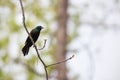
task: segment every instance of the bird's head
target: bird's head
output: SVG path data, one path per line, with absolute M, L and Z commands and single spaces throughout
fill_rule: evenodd
M 40 30 L 44 28 L 42 26 L 38 26 L 37 25 L 36 29 Z

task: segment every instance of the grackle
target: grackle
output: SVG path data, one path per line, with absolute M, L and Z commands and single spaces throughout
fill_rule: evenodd
M 40 32 L 43 28 L 42 26 L 37 26 L 37 27 L 33 29 L 30 33 L 31 36 L 34 42 L 34 44 L 37 40 L 39 36 Z M 29 36 L 28 36 L 26 40 L 25 45 L 22 49 L 23 54 L 24 56 L 28 54 L 29 50 L 29 49 L 33 44 Z

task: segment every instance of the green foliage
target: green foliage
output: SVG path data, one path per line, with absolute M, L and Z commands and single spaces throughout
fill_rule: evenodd
M 2 56 L 2 61 L 5 63 L 9 62 L 8 61 L 9 56 L 7 52 L 6 54 Z
M 14 11 L 16 6 L 15 5 L 11 0 L 1 0 L 0 2 L 0 6 L 7 7 L 8 7 L 13 11 Z
M 74 22 L 76 23 L 74 24 L 77 28 L 80 24 L 80 15 L 78 11 L 77 13 L 76 13 L 73 15 L 72 16 L 73 23 Z
M 30 58 L 26 61 L 27 63 L 28 64 L 32 67 L 34 67 L 35 64 L 38 59 L 36 56 L 34 56 Z
M 56 20 L 57 4 L 57 0 L 51 0 L 48 6 L 45 7 L 41 5 L 41 0 L 21 0 L 23 1 L 26 18 L 26 23 L 27 27 L 32 28 L 35 26 L 37 25 L 35 24 L 41 23 L 45 24 L 45 29 L 42 31 L 41 36 L 46 36 L 48 37 L 47 42 L 48 46 L 46 44 L 47 50 L 42 50 L 42 52 L 41 57 L 50 56 L 51 60 L 51 61 L 48 62 L 46 61 L 45 60 L 46 64 L 50 64 L 55 62 L 55 58 L 54 55 L 56 47 L 55 42 L 55 31 L 53 27 L 54 23 L 56 26 Z M 4 52 L 2 56 L 0 56 L 1 59 L 5 66 L 9 65 L 9 63 L 11 63 L 16 64 L 12 62 L 15 60 L 13 59 L 15 58 L 11 57 L 10 51 L 12 51 L 8 49 L 11 49 L 9 45 L 10 44 L 18 43 L 17 44 L 17 46 L 13 45 L 12 44 L 13 49 L 14 47 L 18 47 L 19 50 L 15 52 L 17 53 L 12 55 L 12 56 L 18 54 L 22 54 L 21 51 L 21 44 L 23 48 L 23 46 L 24 42 L 20 39 L 22 39 L 25 37 L 22 33 L 26 31 L 21 31 L 20 32 L 21 28 L 25 28 L 19 26 L 23 25 L 22 22 L 19 24 L 18 24 L 21 20 L 19 20 L 19 16 L 17 16 L 15 16 L 20 14 L 22 15 L 20 5 L 16 5 L 16 0 L 1 0 L 0 3 L 0 8 L 8 8 L 8 15 L 0 15 L 0 21 L 3 20 L 3 23 L 0 22 L 0 26 L 4 26 L 2 27 L 0 27 L 1 31 L 4 27 L 4 30 L 6 30 L 6 34 L 8 35 L 4 36 L 4 38 L 0 39 L 0 49 L 4 50 L 0 52 Z M 73 39 L 77 37 L 77 26 L 80 24 L 79 19 L 79 15 L 77 14 L 75 14 L 71 16 L 71 20 L 75 23 L 74 26 L 75 26 L 73 32 L 69 34 L 68 43 L 69 44 Z M 11 75 L 11 73 L 7 73 L 3 71 L 0 68 L 0 80 L 13 80 L 14 76 L 15 75 Z M 25 62 L 31 66 L 33 69 L 36 64 L 36 62 L 38 62 L 38 60 L 37 56 L 33 56 L 24 61 Z M 27 76 L 27 80 L 36 80 L 36 78 L 37 76 L 33 73 L 29 71 L 24 71 L 24 74 L 25 72 Z M 10 39 L 12 35 L 13 35 L 16 34 L 17 36 L 16 41 L 18 42 L 14 42 L 10 43 L 9 39 Z M 50 67 L 46 69 L 48 69 L 49 75 L 51 74 L 51 73 L 54 69 L 54 67 Z M 42 41 L 42 44 L 38 39 L 38 42 L 36 43 L 38 47 L 43 45 L 44 41 Z M 24 69 L 24 66 L 20 65 L 22 66 L 21 69 Z M 2 17 L 5 17 L 5 19 L 2 19 Z M 22 56 L 22 58 L 26 58 L 24 57 Z M 17 74 L 15 73 L 13 72 L 13 74 Z M 21 59 L 21 56 L 17 56 L 20 57 Z M 18 67 L 19 65 L 15 66 Z M 17 0 L 18 2 L 20 1 L 18 0 Z M 22 20 L 22 16 L 21 17 Z M 17 17 L 17 19 L 15 18 Z M 25 29 L 21 29 L 23 30 Z M 9 38 L 8 36 L 9 34 Z M 40 77 L 39 79 L 41 79 Z M 4 10 L 3 11 L 4 13 Z
M 27 80 L 34 80 L 35 76 L 34 73 L 28 72 L 27 71 L 28 78 L 27 76 Z
M 74 38 L 75 39 L 78 35 L 77 31 L 73 30 L 75 31 L 71 34 L 69 34 L 67 42 L 68 44 L 72 42 Z
M 77 32 L 80 24 L 80 20 L 78 19 L 80 19 L 80 15 L 77 13 L 74 14 L 70 16 L 71 21 L 75 23 L 74 26 L 74 28 L 73 32 L 68 34 L 68 39 L 67 43 L 69 44 L 70 43 L 75 39 L 76 39 L 77 36 L 78 38 L 78 32 Z
M 4 73 L 0 68 L 0 80 L 13 80 L 12 76 L 8 73 Z
M 0 75 L 1 77 L 0 78 L 2 78 L 3 74 L 2 70 L 0 68 Z
M 49 76 L 51 74 L 54 69 L 54 66 L 51 66 L 47 68 Z
M 4 79 L 2 80 L 13 80 L 12 75 L 9 74 L 11 73 L 6 73 L 6 75 L 5 73 L 3 77 Z
M 28 28 L 30 27 L 31 28 L 32 27 L 33 28 L 35 22 L 30 20 L 28 20 L 27 19 L 26 24 Z
M 14 18 L 16 16 L 13 16 L 10 18 L 8 23 L 10 28 L 9 28 L 11 33 L 16 32 L 18 32 L 20 30 L 19 26 L 16 22 Z
M 6 47 L 7 46 L 9 42 L 9 38 L 7 36 L 6 38 L 0 39 L 0 49 Z

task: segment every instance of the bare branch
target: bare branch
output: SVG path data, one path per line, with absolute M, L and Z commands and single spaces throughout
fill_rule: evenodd
M 47 40 L 44 41 L 44 44 L 42 48 L 41 49 L 37 49 L 37 47 L 34 42 L 26 26 L 25 21 L 25 15 L 23 6 L 22 1 L 23 0 L 18 0 L 20 1 L 20 5 L 22 10 L 23 24 L 24 27 L 27 33 L 30 38 L 31 42 L 32 42 L 35 49 L 38 57 L 39 59 L 42 63 L 43 64 L 46 76 L 46 80 L 48 80 L 48 76 L 47 67 L 53 66 L 59 64 L 66 62 L 74 57 L 74 55 L 73 55 L 69 58 L 65 60 L 52 64 L 48 65 L 46 65 L 40 56 L 38 50 L 41 50 L 45 48 L 46 42 Z M 41 75 L 35 71 L 33 70 L 35 69 L 33 69 L 27 65 L 23 63 L 22 64 L 24 65 L 30 70 L 36 74 L 39 75 Z
M 44 42 L 44 44 L 42 48 L 41 48 L 37 50 L 41 50 L 44 49 L 47 41 L 47 39 L 45 39 Z
M 67 62 L 67 61 L 72 59 L 74 56 L 73 54 L 71 57 L 65 60 L 55 63 L 48 65 L 46 66 L 48 67 L 56 65 Z
M 31 42 L 32 42 L 35 49 L 37 53 L 37 55 L 39 59 L 42 63 L 44 67 L 46 75 L 46 80 L 48 80 L 48 75 L 46 67 L 46 65 L 42 59 L 41 58 L 37 49 L 37 47 L 34 42 L 30 34 L 27 29 L 25 22 L 25 17 L 24 10 L 22 2 L 22 0 L 18 0 L 20 1 L 20 5 L 22 10 L 23 21 L 23 25 L 31 40 Z

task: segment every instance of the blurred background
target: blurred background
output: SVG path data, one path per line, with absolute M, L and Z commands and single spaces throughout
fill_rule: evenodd
M 47 39 L 47 42 L 44 49 L 39 51 L 42 58 L 47 65 L 63 60 L 67 59 L 73 55 L 75 55 L 73 59 L 61 64 L 53 66 L 47 68 L 49 76 L 49 80 L 120 80 L 120 42 L 120 0 L 22 0 L 24 7 L 26 20 L 26 24 L 29 31 L 30 31 L 38 25 L 41 25 L 45 28 L 41 32 L 40 36 L 36 44 L 39 49 L 44 45 L 44 40 Z M 0 80 L 46 80 L 45 74 L 43 66 L 39 60 L 33 47 L 31 47 L 28 55 L 24 57 L 21 50 L 24 45 L 27 36 L 28 36 L 23 26 L 22 19 L 22 14 L 20 5 L 19 0 L 0 0 Z

